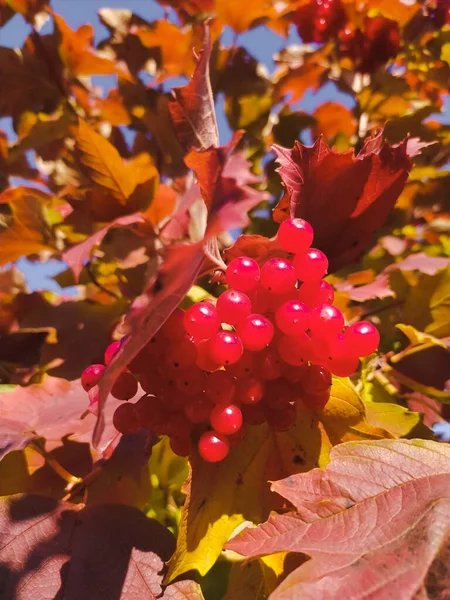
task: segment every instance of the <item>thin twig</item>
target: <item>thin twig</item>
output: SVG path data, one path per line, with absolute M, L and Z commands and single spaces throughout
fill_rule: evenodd
M 403 299 L 398 299 L 390 303 L 390 304 L 375 308 L 366 312 L 361 315 L 360 319 L 361 319 L 378 314 L 382 312 L 402 305 L 406 302 L 406 298 L 401 298 Z
M 101 290 L 116 300 L 121 300 L 122 298 L 114 292 L 108 289 L 101 284 L 97 279 L 92 269 L 92 264 L 89 260 L 85 266 L 87 272 L 92 282 L 93 283 Z
M 30 447 L 43 457 L 48 465 L 63 479 L 67 482 L 68 486 L 74 486 L 82 482 L 82 478 L 79 477 L 72 474 L 68 471 L 55 459 L 44 449 L 41 443 L 40 444 L 38 440 L 34 440 L 30 443 Z

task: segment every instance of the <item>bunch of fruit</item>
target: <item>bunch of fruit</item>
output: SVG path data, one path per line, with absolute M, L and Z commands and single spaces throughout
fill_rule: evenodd
M 134 432 L 142 427 L 170 437 L 173 452 L 184 456 L 190 453 L 192 439 L 197 441 L 199 454 L 207 461 L 216 462 L 226 458 L 230 447 L 244 438 L 247 427 L 267 422 L 275 431 L 286 431 L 296 423 L 296 406 L 301 402 L 313 410 L 321 410 L 330 398 L 331 374 L 348 377 L 357 369 L 359 357 L 367 356 L 376 350 L 380 338 L 377 330 L 370 322 L 359 322 L 346 328 L 342 313 L 333 304 L 334 294 L 332 286 L 322 279 L 328 270 L 328 260 L 320 250 L 312 248 L 313 232 L 312 226 L 302 219 L 288 219 L 280 225 L 277 242 L 283 251 L 293 256 L 292 260 L 280 257 L 270 258 L 261 267 L 251 258 L 241 257 L 231 260 L 226 272 L 227 289 L 215 300 L 206 300 L 192 305 L 185 311 L 177 309 L 158 332 L 118 378 L 111 393 L 119 400 L 128 400 L 137 394 L 138 382 L 146 394 L 135 403 L 124 402 L 115 410 L 114 425 L 122 433 Z M 92 365 L 82 374 L 82 384 L 87 391 L 98 383 L 105 365 Z M 121 344 L 115 341 L 106 351 L 105 364 L 110 361 Z
M 294 19 L 299 35 L 305 43 L 322 43 L 327 42 L 330 38 L 335 37 L 344 26 L 347 20 L 347 16 L 341 0 L 311 0 L 310 2 L 299 7 L 295 14 Z

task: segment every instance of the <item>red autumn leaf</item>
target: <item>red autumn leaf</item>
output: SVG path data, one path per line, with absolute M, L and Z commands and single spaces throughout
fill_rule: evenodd
M 274 483 L 271 488 L 293 503 L 296 510 L 286 514 L 273 514 L 266 523 L 254 529 L 247 529 L 229 542 L 227 547 L 247 557 L 253 557 L 284 551 L 304 553 L 312 557 L 289 575 L 270 596 L 270 600 L 293 598 L 338 600 L 344 596 L 350 600 L 385 600 L 389 598 L 404 600 L 445 597 L 450 591 L 449 577 L 442 576 L 449 553 L 450 515 L 450 448 L 436 442 L 420 440 L 384 440 L 369 442 L 350 442 L 335 447 L 331 452 L 331 463 L 323 470 L 315 469 L 305 474 L 295 475 Z
M 4 566 L 0 573 L 0 586 L 3 598 L 14 598 L 20 600 L 55 598 L 64 590 L 64 598 L 99 600 L 111 599 L 126 600 L 203 600 L 200 588 L 195 582 L 187 580 L 168 586 L 164 591 L 162 584 L 164 565 L 173 551 L 174 543 L 173 537 L 167 529 L 135 508 L 111 504 L 92 506 L 82 509 L 80 505 L 58 502 L 48 498 L 31 496 L 11 496 L 0 504 L 1 561 Z
M 78 441 L 89 441 L 95 421 L 95 416 L 89 414 L 83 419 L 79 418 L 87 410 L 89 400 L 79 381 L 70 382 L 64 379 L 45 376 L 42 382 L 25 387 L 18 386 L 12 391 L 0 392 L 0 458 L 12 451 L 26 447 L 31 440 L 37 437 L 46 438 L 46 449 L 50 450 L 62 444 L 62 438 L 69 436 Z M 120 401 L 112 400 L 108 410 L 118 405 Z M 109 434 L 114 434 L 112 428 Z
M 357 259 L 370 243 L 372 233 L 385 222 L 405 184 L 411 164 L 407 151 L 407 139 L 395 147 L 383 142 L 379 131 L 375 137 L 367 139 L 363 148 L 356 157 L 352 150 L 342 153 L 330 148 L 321 137 L 310 147 L 296 142 L 294 148 L 289 150 L 278 146 L 273 147 L 280 165 L 278 170 L 286 188 L 286 193 L 274 211 L 274 219 L 279 222 L 289 217 L 302 217 L 311 223 L 315 231 L 314 245 L 324 251 L 328 256 L 333 270 Z
M 62 258 L 71 268 L 77 282 L 84 266 L 85 262 L 89 260 L 93 248 L 101 243 L 104 237 L 111 228 L 126 226 L 137 222 L 141 222 L 145 219 L 138 213 L 123 216 L 118 218 L 104 226 L 88 237 L 82 242 L 73 246 L 68 250 L 64 252 Z
M 187 150 L 193 149 L 202 150 L 220 145 L 214 107 L 214 102 L 209 75 L 209 64 L 212 47 L 209 28 L 206 24 L 205 26 L 203 50 L 192 78 L 186 86 L 177 87 L 173 89 L 174 101 L 169 102 L 170 115 L 178 138 L 183 147 Z

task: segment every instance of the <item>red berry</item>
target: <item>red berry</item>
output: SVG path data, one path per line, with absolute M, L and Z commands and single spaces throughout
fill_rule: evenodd
M 326 339 L 333 338 L 341 332 L 344 326 L 344 318 L 340 310 L 332 305 L 322 304 L 317 306 L 311 311 L 310 328 L 312 336 L 317 336 Z
M 332 381 L 331 374 L 325 367 L 318 365 L 311 365 L 304 369 L 301 385 L 302 389 L 305 394 L 314 394 L 326 391 L 330 388 Z
M 357 370 L 359 363 L 358 357 L 353 354 L 352 350 L 349 346 L 346 337 L 342 334 L 340 334 L 330 341 L 330 356 L 326 364 L 326 365 L 330 372 L 337 376 L 343 377 L 347 377 L 353 374 Z
M 129 370 L 134 374 L 139 375 L 146 372 L 154 363 L 154 358 L 149 351 L 148 347 L 146 345 L 131 361 L 128 366 Z
M 211 356 L 210 349 L 210 340 L 205 340 L 197 343 L 197 354 L 196 365 L 204 371 L 212 373 L 221 367 L 221 365 L 213 360 Z
M 281 331 L 287 335 L 299 335 L 305 332 L 309 328 L 310 311 L 305 304 L 297 300 L 289 300 L 280 306 L 276 312 L 275 315 L 276 324 Z
M 282 359 L 289 365 L 300 367 L 308 363 L 311 355 L 310 338 L 305 333 L 301 336 L 290 336 L 282 335 L 277 341 L 277 349 Z
M 380 338 L 378 330 L 372 323 L 364 321 L 356 323 L 347 328 L 344 335 L 353 353 L 354 354 L 361 357 L 367 356 L 377 350 L 379 344 Z
M 104 359 L 105 365 L 108 365 L 111 361 L 112 359 L 118 351 L 121 345 L 121 341 L 120 340 L 118 341 L 112 342 L 107 348 L 104 355 Z
M 219 462 L 226 458 L 229 452 L 230 444 L 227 438 L 223 435 L 214 431 L 208 431 L 201 436 L 198 445 L 198 450 L 201 457 L 208 462 Z
M 265 391 L 265 387 L 262 381 L 254 377 L 249 378 L 240 380 L 237 387 L 236 397 L 238 401 L 248 405 L 253 405 L 258 403 L 262 400 Z
M 164 433 L 170 437 L 184 437 L 190 434 L 192 429 L 192 425 L 187 419 L 183 412 L 179 412 L 175 413 L 171 413 L 164 427 L 165 432 Z
M 243 344 L 239 335 L 228 331 L 220 331 L 213 336 L 210 341 L 210 350 L 212 359 L 222 365 L 229 365 L 237 363 L 243 354 Z
M 203 302 L 194 304 L 188 308 L 184 314 L 184 326 L 187 333 L 197 339 L 205 339 L 209 338 L 217 332 L 220 326 L 220 322 L 215 307 L 209 303 Z
M 287 404 L 284 408 L 277 410 L 267 410 L 267 422 L 274 430 L 279 431 L 287 431 L 292 428 L 295 424 L 296 420 L 296 409 L 295 405 Z
M 245 437 L 247 432 L 247 429 L 245 425 L 241 425 L 243 426 L 235 433 L 228 437 L 230 444 L 235 445 L 239 443 L 244 440 Z
M 197 357 L 197 349 L 195 344 L 187 338 L 171 342 L 166 348 L 165 353 L 165 363 L 171 367 L 178 369 L 189 367 L 195 364 Z
M 254 405 L 242 404 L 241 410 L 245 424 L 250 425 L 260 425 L 266 422 L 266 413 L 262 405 L 259 403 Z
M 217 313 L 220 321 L 231 325 L 236 326 L 251 314 L 252 305 L 249 297 L 241 291 L 231 289 L 222 293 L 217 300 Z
M 172 341 L 177 340 L 184 338 L 185 334 L 184 321 L 184 312 L 181 308 L 176 308 L 174 312 L 171 314 L 162 327 L 161 332 L 166 338 Z
M 305 405 L 308 408 L 312 410 L 322 410 L 329 400 L 330 394 L 329 390 L 324 390 L 326 391 L 319 392 L 312 394 L 302 394 L 302 400 Z
M 239 361 L 235 364 L 226 366 L 226 372 L 232 376 L 238 379 L 249 376 L 253 372 L 254 368 L 254 356 L 251 352 L 244 350 L 244 351 Z
M 117 407 L 114 413 L 113 418 L 113 425 L 119 432 L 124 434 L 133 433 L 137 432 L 141 427 L 141 425 L 135 411 L 135 405 L 130 403 L 123 403 Z
M 254 351 L 258 351 L 264 349 L 272 340 L 274 333 L 274 328 L 271 321 L 262 315 L 256 314 L 251 314 L 238 328 L 238 332 L 241 338 L 242 343 L 247 350 Z
M 258 263 L 254 260 L 248 257 L 239 257 L 232 260 L 227 267 L 226 276 L 227 282 L 230 287 L 236 290 L 244 292 L 248 292 L 256 288 L 260 278 L 260 269 Z
M 324 303 L 328 304 L 332 304 L 334 299 L 334 291 L 332 286 L 327 281 L 322 280 L 318 281 L 305 282 L 301 285 L 298 294 L 298 299 L 306 304 L 311 309 L 315 307 L 316 305 Z
M 183 369 L 183 370 L 177 373 L 175 382 L 176 384 L 176 388 L 183 393 L 189 396 L 193 396 L 198 394 L 204 390 L 206 383 L 206 374 L 198 368 L 194 367 Z
M 261 286 L 270 292 L 277 294 L 283 294 L 295 289 L 295 287 L 297 280 L 297 273 L 291 261 L 280 258 L 271 258 L 263 266 L 261 270 Z
M 242 425 L 243 420 L 241 410 L 237 405 L 233 404 L 225 405 L 227 404 L 219 404 L 212 409 L 210 416 L 210 423 L 216 432 L 226 435 L 230 435 L 236 433 Z
M 219 370 L 208 376 L 206 384 L 206 393 L 209 399 L 216 404 L 230 404 L 235 394 L 235 384 L 231 376 L 226 372 L 222 370 Z
M 304 253 L 298 254 L 294 257 L 293 264 L 296 270 L 298 278 L 303 282 L 317 281 L 323 277 L 327 273 L 328 267 L 328 260 L 324 253 L 319 250 L 314 248 L 311 248 Z
M 291 402 L 295 399 L 295 396 L 292 388 L 289 382 L 284 379 L 279 379 L 269 383 L 267 386 L 263 401 L 265 406 L 270 409 L 277 410 L 283 409 Z
M 210 414 L 214 406 L 210 400 L 204 395 L 199 395 L 186 404 L 184 408 L 184 412 L 186 417 L 191 423 L 195 424 L 207 422 L 209 419 Z
M 274 348 L 270 347 L 265 349 L 257 355 L 256 361 L 257 363 L 257 372 L 260 377 L 265 380 L 274 380 L 280 377 L 282 373 L 282 361 L 277 351 Z
M 298 218 L 286 219 L 280 226 L 276 237 L 281 248 L 287 252 L 294 253 L 301 253 L 307 250 L 311 245 L 314 235 L 312 226 L 305 220 Z
M 173 452 L 177 455 L 181 457 L 186 457 L 190 455 L 191 449 L 191 441 L 190 436 L 186 435 L 187 436 L 173 437 L 170 438 L 170 446 Z
M 85 391 L 89 391 L 93 387 L 98 384 L 105 369 L 105 366 L 101 364 L 94 364 L 87 367 L 83 372 L 81 376 L 81 385 Z
M 161 427 L 163 415 L 162 414 L 162 409 L 154 396 L 146 395 L 139 399 L 134 405 L 135 414 L 139 422 L 141 427 L 156 431 Z
M 282 376 L 288 381 L 292 383 L 298 383 L 302 379 L 305 368 L 307 368 L 307 365 L 297 366 L 282 363 Z
M 134 397 L 138 390 L 138 384 L 133 374 L 129 372 L 122 372 L 117 378 L 111 390 L 111 395 L 115 398 L 121 400 L 128 400 Z

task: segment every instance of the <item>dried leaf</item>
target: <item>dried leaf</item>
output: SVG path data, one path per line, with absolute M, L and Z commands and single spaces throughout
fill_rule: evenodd
M 187 86 L 177 87 L 172 90 L 175 100 L 169 103 L 169 110 L 176 134 L 180 142 L 186 150 L 205 150 L 219 145 L 219 139 L 214 106 L 214 102 L 210 80 L 209 65 L 212 47 L 209 28 L 206 24 L 205 27 L 204 40 L 202 53 L 192 78 Z

